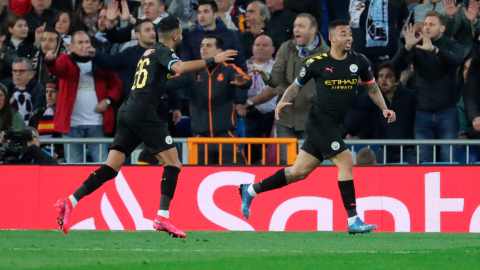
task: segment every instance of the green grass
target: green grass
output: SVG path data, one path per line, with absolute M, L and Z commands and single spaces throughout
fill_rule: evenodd
M 207 232 L 201 231 L 187 232 L 188 239 L 172 239 L 166 233 L 152 232 L 114 231 L 71 231 L 67 236 L 58 231 L 10 230 L 0 232 L 0 269 L 90 269 L 94 267 L 104 269 L 340 269 L 480 269 L 480 234 L 388 233 L 375 232 L 367 235 L 350 236 L 345 232 Z

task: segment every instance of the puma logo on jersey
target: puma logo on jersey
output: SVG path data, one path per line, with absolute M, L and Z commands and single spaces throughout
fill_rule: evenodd
M 333 73 L 333 67 L 331 68 L 326 68 L 326 70 L 331 71 L 329 72 Z

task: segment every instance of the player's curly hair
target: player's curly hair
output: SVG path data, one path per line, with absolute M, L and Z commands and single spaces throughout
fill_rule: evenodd
M 161 38 L 167 37 L 172 35 L 174 31 L 179 29 L 180 27 L 180 23 L 178 19 L 176 17 L 172 16 L 168 16 L 168 17 L 162 19 L 158 24 L 156 29 L 157 31 L 157 35 L 160 39 Z

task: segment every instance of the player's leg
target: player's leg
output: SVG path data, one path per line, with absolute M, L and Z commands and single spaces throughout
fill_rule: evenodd
M 371 231 L 377 227 L 376 225 L 369 225 L 364 223 L 358 216 L 356 209 L 356 200 L 354 184 L 353 179 L 353 171 L 354 165 L 352 155 L 350 151 L 347 149 L 339 154 L 331 158 L 331 161 L 337 166 L 339 170 L 338 179 L 338 184 L 345 209 L 346 209 L 348 217 L 348 230 L 351 234 L 360 233 L 366 233 Z
M 250 207 L 253 197 L 261 193 L 280 188 L 298 181 L 305 179 L 323 160 L 323 158 L 319 158 L 305 151 L 302 147 L 293 166 L 282 169 L 271 176 L 254 184 L 242 184 L 239 188 L 242 199 L 242 212 L 245 218 L 248 219 L 250 215 Z
M 119 113 L 118 120 L 118 128 L 117 133 L 114 139 L 113 146 L 108 154 L 107 160 L 105 164 L 95 171 L 91 173 L 87 179 L 83 183 L 73 194 L 66 198 L 58 200 L 56 206 L 58 214 L 57 218 L 57 222 L 64 233 L 68 233 L 69 226 L 68 225 L 71 213 L 74 208 L 79 201 L 86 196 L 92 193 L 99 188 L 106 182 L 116 177 L 121 167 L 125 162 L 126 158 L 141 142 L 140 138 L 127 127 L 124 124 L 123 113 Z

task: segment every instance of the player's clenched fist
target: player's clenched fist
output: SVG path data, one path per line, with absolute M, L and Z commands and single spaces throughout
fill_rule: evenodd
M 388 119 L 388 123 L 391 123 L 396 121 L 396 116 L 394 111 L 392 110 L 384 110 L 383 113 L 384 117 Z
M 227 61 L 233 61 L 235 56 L 236 56 L 238 52 L 235 50 L 228 50 L 223 52 L 222 52 L 218 54 L 214 57 L 215 61 L 215 63 L 221 63 Z

